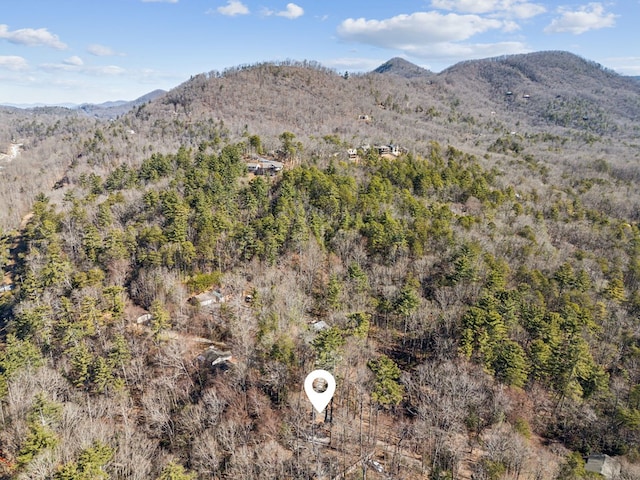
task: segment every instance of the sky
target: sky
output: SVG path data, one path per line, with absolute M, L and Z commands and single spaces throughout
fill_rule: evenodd
M 640 0 L 583 1 L 487 0 L 303 0 L 78 0 L 2 0 L 0 7 L 0 104 L 57 104 L 132 100 L 158 88 L 168 90 L 198 74 L 266 61 L 313 60 L 340 73 L 370 71 L 391 58 L 400 57 L 437 73 L 459 61 L 544 50 L 566 50 L 625 75 L 640 75 L 640 33 L 636 22 L 640 15 Z

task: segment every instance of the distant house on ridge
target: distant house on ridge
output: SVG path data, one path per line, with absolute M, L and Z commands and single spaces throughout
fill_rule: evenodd
M 254 161 L 247 163 L 247 168 L 249 172 L 255 175 L 274 175 L 282 170 L 283 170 L 284 164 L 278 161 L 261 158 L 259 158 Z

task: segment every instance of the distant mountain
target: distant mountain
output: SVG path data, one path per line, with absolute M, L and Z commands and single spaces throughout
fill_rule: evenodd
M 164 95 L 166 91 L 159 89 L 157 89 L 142 96 L 132 101 L 111 101 L 100 104 L 85 104 L 75 107 L 88 115 L 100 118 L 114 118 L 124 114 L 133 108 L 153 100 Z
M 550 51 L 461 62 L 437 74 L 399 58 L 392 58 L 370 73 L 345 78 L 334 71 L 308 62 L 264 63 L 230 69 L 222 73 L 197 75 L 148 104 L 137 118 L 128 120 L 137 132 L 148 128 L 141 121 L 162 129 L 156 135 L 168 139 L 169 129 L 163 121 L 172 118 L 186 123 L 172 122 L 176 130 L 172 135 L 178 145 L 195 129 L 210 133 L 213 124 L 225 125 L 226 134 L 239 135 L 247 131 L 269 138 L 276 138 L 284 131 L 290 131 L 301 137 L 339 134 L 345 138 L 360 138 L 362 143 L 390 141 L 405 145 L 434 140 L 447 142 L 456 128 L 462 131 L 488 121 L 509 131 L 531 129 L 560 134 L 561 129 L 575 129 L 597 135 L 626 131 L 640 119 L 640 84 L 569 52 Z M 357 122 L 360 117 L 371 118 L 369 122 Z
M 565 51 L 548 51 L 461 62 L 445 70 L 437 75 L 438 80 L 461 96 L 463 101 L 477 109 L 509 111 L 511 118 L 537 125 L 553 125 L 575 128 L 586 128 L 596 133 L 610 131 L 622 123 L 636 122 L 640 112 L 637 99 L 640 92 L 640 84 L 628 77 L 624 77 L 596 63 Z
M 131 101 L 121 100 L 113 101 L 109 101 L 99 104 L 86 103 L 81 105 L 70 103 L 58 104 L 52 105 L 40 103 L 28 104 L 2 104 L 1 107 L 6 107 L 17 108 L 27 110 L 44 108 L 49 109 L 58 108 L 62 109 L 79 110 L 88 115 L 100 118 L 114 118 L 123 114 L 133 108 L 153 100 L 165 94 L 165 90 L 157 89 Z
M 620 85 L 627 81 L 625 77 L 605 68 L 601 65 L 565 51 L 546 51 L 534 53 L 496 57 L 487 59 L 466 61 L 456 64 L 440 73 L 444 76 L 452 78 L 466 76 L 474 80 L 485 81 L 501 88 L 513 88 L 526 83 L 537 84 L 541 86 L 563 89 L 569 86 L 574 89 L 586 86 L 590 87 L 605 82 L 609 84 L 614 83 Z
M 0 105 L 0 106 L 4 107 L 8 107 L 22 109 L 49 108 L 61 108 L 72 109 L 77 107 L 77 104 L 69 103 L 56 104 L 36 103 L 32 103 L 26 104 L 22 103 L 20 104 L 10 103 L 6 103 Z
M 373 70 L 374 73 L 385 74 L 392 74 L 407 78 L 424 77 L 434 75 L 434 73 L 428 70 L 418 66 L 406 60 L 399 57 L 394 57 Z
M 110 108 L 122 106 L 130 102 L 123 100 L 119 100 L 117 101 L 109 101 L 98 104 L 82 104 L 80 107 L 87 105 L 93 105 L 97 107 L 106 108 Z

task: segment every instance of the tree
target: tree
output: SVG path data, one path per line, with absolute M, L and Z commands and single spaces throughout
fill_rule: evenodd
M 396 406 L 402 401 L 404 394 L 404 387 L 398 382 L 401 372 L 399 368 L 392 359 L 382 354 L 377 360 L 370 360 L 367 364 L 375 376 L 373 390 L 371 396 L 373 401 L 385 408 Z
M 40 393 L 35 396 L 34 402 L 27 416 L 29 431 L 18 453 L 17 458 L 19 467 L 24 467 L 33 459 L 43 451 L 47 449 L 53 449 L 58 443 L 59 439 L 52 427 L 56 425 L 61 418 L 62 412 L 62 405 L 49 401 L 43 393 Z
M 111 367 L 106 359 L 101 356 L 97 356 L 91 366 L 91 380 L 94 392 L 100 393 L 104 392 L 108 385 L 112 384 L 113 378 L 113 373 Z
M 131 359 L 131 352 L 125 336 L 121 333 L 117 333 L 113 338 L 113 344 L 108 357 L 109 357 L 110 363 L 112 367 L 120 366 L 120 367 L 124 368 L 125 364 Z
M 616 302 L 621 303 L 626 300 L 626 295 L 623 280 L 621 276 L 617 276 L 610 280 L 603 294 L 608 298 Z
M 118 285 L 114 285 L 103 289 L 103 297 L 107 307 L 111 314 L 114 320 L 120 320 L 123 315 L 125 306 L 124 297 L 125 290 L 124 287 Z
M 155 480 L 195 480 L 196 476 L 196 473 L 192 473 L 187 471 L 183 466 L 171 460 L 164 468 L 160 476 Z
M 24 467 L 33 459 L 44 450 L 53 448 L 57 445 L 59 440 L 55 433 L 48 427 L 34 422 L 29 427 L 29 431 L 17 455 L 18 467 Z
M 162 332 L 170 328 L 171 327 L 170 318 L 169 312 L 165 308 L 159 300 L 154 300 L 151 305 L 150 309 L 150 313 L 152 316 L 151 323 L 152 321 L 152 328 L 154 339 L 158 340 Z
M 366 339 L 369 335 L 371 315 L 367 313 L 363 312 L 355 312 L 347 316 L 349 321 L 349 327 L 354 337 L 361 339 Z
M 33 404 L 27 417 L 27 421 L 32 424 L 39 424 L 43 426 L 51 426 L 59 422 L 62 416 L 62 405 L 58 403 L 50 401 L 43 392 L 39 392 L 34 398 Z
M 410 275 L 401 289 L 393 300 L 393 309 L 396 314 L 403 317 L 407 317 L 417 310 L 420 305 L 420 297 L 418 291 L 419 284 L 415 278 Z
M 99 441 L 95 441 L 92 446 L 82 451 L 79 456 L 77 461 L 68 463 L 60 467 L 54 476 L 54 480 L 106 480 L 110 477 L 104 470 L 104 466 L 110 461 L 114 454 L 113 448 Z
M 316 351 L 316 365 L 320 368 L 334 370 L 336 365 L 340 358 L 340 348 L 344 345 L 345 341 L 342 331 L 337 327 L 334 326 L 319 332 L 312 342 L 312 345 Z
M 0 351 L 0 398 L 5 396 L 7 389 L 7 384 L 11 377 L 21 369 L 27 367 L 37 368 L 44 363 L 40 350 L 28 339 L 20 340 L 13 333 L 6 336 L 6 342 L 4 346 Z
M 556 477 L 557 480 L 576 480 L 584 478 L 586 477 L 585 463 L 581 456 L 578 452 L 573 452 L 568 454 L 563 464 L 562 464 Z
M 327 286 L 326 295 L 326 300 L 329 306 L 334 309 L 338 309 L 341 306 L 340 297 L 342 290 L 342 284 L 339 278 L 335 275 L 331 275 Z
M 254 152 L 258 154 L 263 154 L 262 144 L 261 139 L 258 135 L 252 135 L 250 136 L 249 137 L 249 145 Z
M 290 160 L 294 158 L 298 152 L 302 149 L 302 143 L 294 141 L 296 137 L 295 134 L 288 131 L 284 131 L 279 137 L 282 143 L 281 149 L 286 159 Z
M 505 340 L 499 345 L 497 356 L 493 364 L 493 368 L 495 372 L 496 377 L 505 383 L 517 387 L 523 387 L 528 379 L 529 365 L 528 360 L 524 351 L 520 345 L 511 340 Z
M 86 386 L 90 380 L 91 372 L 91 367 L 93 358 L 91 353 L 84 342 L 80 341 L 79 343 L 68 350 L 67 352 L 70 356 L 71 369 L 69 375 L 72 382 L 78 388 Z

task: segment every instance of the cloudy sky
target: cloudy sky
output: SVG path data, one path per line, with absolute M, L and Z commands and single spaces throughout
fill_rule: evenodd
M 640 14 L 640 0 L 583 1 L 487 0 L 299 0 L 292 2 L 273 0 L 5 0 L 0 11 L 0 104 L 63 103 L 99 102 L 122 99 L 131 100 L 157 88 L 170 89 L 195 74 L 256 62 L 291 59 L 317 61 L 340 72 L 369 71 L 395 55 L 436 72 L 462 60 L 544 50 L 567 50 L 626 75 L 640 75 L 640 35 L 636 24 Z

